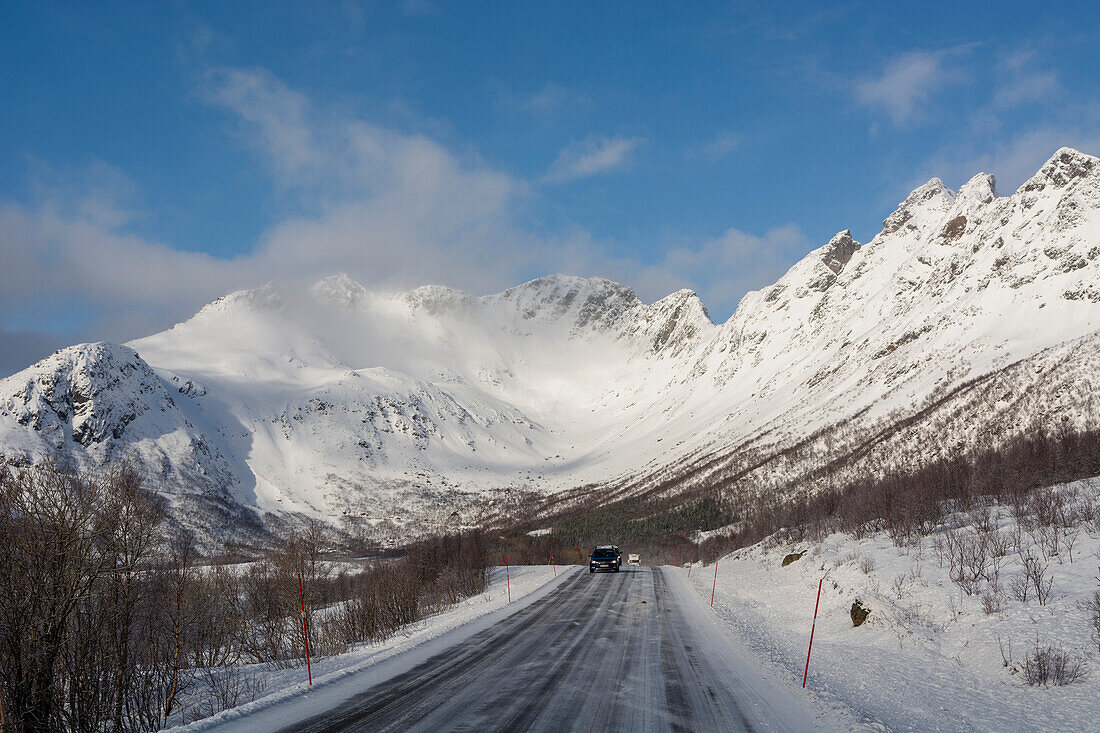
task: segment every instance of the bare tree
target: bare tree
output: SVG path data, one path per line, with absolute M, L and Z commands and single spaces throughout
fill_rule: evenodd
M 137 667 L 132 658 L 131 639 L 133 631 L 135 604 L 135 585 L 142 574 L 150 570 L 158 538 L 157 529 L 162 513 L 143 488 L 141 477 L 126 465 L 122 465 L 108 472 L 105 478 L 111 488 L 107 510 L 115 519 L 115 529 L 110 545 L 114 556 L 108 586 L 117 611 L 112 624 L 115 635 L 115 673 L 112 727 L 116 732 L 122 730 L 127 694 Z
M 10 729 L 14 733 L 45 731 L 61 727 L 57 673 L 72 615 L 91 592 L 94 584 L 113 568 L 116 556 L 112 544 L 117 531 L 117 518 L 110 510 L 110 496 L 106 482 L 52 462 L 16 472 L 6 470 L 0 473 L 0 537 L 4 538 L 6 549 L 0 556 L 5 583 L 0 584 L 0 677 Z

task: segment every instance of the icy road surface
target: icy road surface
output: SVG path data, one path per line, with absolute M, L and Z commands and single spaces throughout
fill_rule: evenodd
M 780 689 L 763 681 L 760 672 L 732 647 L 686 585 L 681 570 L 629 569 L 617 574 L 576 573 L 545 596 L 463 642 L 441 652 L 407 672 L 365 690 L 324 713 L 283 728 L 286 732 L 493 730 L 665 731 L 808 730 L 820 725 L 786 685 Z

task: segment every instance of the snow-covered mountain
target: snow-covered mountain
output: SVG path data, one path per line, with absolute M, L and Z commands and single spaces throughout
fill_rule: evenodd
M 680 491 L 700 484 L 768 490 L 810 478 L 828 465 L 857 474 L 896 460 L 911 463 L 1066 420 L 1081 425 L 1100 416 L 1100 160 L 1063 148 L 1012 196 L 997 197 L 992 176 L 979 174 L 954 193 L 936 178 L 916 190 L 884 221 L 882 233 L 863 245 L 843 231 L 795 265 L 775 285 L 746 295 L 729 321 L 717 326 L 690 290 L 645 305 L 629 288 L 606 280 L 553 275 L 483 298 L 434 285 L 399 294 L 369 292 L 345 276 L 329 277 L 304 292 L 270 285 L 225 296 L 168 331 L 123 345 L 74 345 L 0 382 L 0 455 L 19 463 L 52 451 L 94 463 L 126 454 L 158 476 L 164 491 L 196 525 L 235 528 L 254 508 L 270 522 L 286 516 L 319 516 L 386 540 L 416 528 L 467 521 L 526 497 L 555 494 L 596 482 L 627 492 Z

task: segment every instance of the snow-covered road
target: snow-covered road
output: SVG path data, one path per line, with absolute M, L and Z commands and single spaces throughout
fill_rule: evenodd
M 409 670 L 362 691 L 324 713 L 288 724 L 285 731 L 470 730 L 632 730 L 808 730 L 823 724 L 787 690 L 766 684 L 754 663 L 733 647 L 678 573 L 642 568 L 617 574 L 573 573 L 545 596 Z

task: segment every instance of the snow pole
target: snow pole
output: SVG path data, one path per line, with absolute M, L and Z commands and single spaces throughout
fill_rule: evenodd
M 506 569 L 506 577 L 508 597 L 508 603 L 510 603 L 510 573 L 508 559 L 507 555 L 505 555 Z
M 552 547 L 551 545 L 550 552 L 550 558 L 552 566 L 554 573 L 554 577 L 556 577 L 556 566 L 554 562 L 554 559 Z
M 689 562 L 689 570 L 688 575 L 689 579 L 691 577 L 691 573 L 693 562 L 695 552 L 693 547 L 691 555 L 691 559 Z
M 715 564 L 715 568 L 714 581 L 712 585 L 712 591 L 711 606 L 713 609 L 713 604 L 715 591 L 716 587 L 716 583 L 718 568 L 718 561 L 716 560 Z
M 806 686 L 808 674 L 808 669 L 810 658 L 810 654 L 812 650 L 812 644 L 816 622 L 816 617 L 818 612 L 822 583 L 823 585 L 823 578 L 819 580 L 819 585 L 813 620 L 805 669 L 804 673 L 803 690 Z
M 307 618 L 304 603 L 304 596 L 301 572 L 299 570 L 298 574 L 300 597 L 300 601 L 302 613 L 302 619 L 303 635 L 307 665 L 307 673 L 309 682 L 309 686 L 312 686 L 312 680 L 310 658 L 308 642 L 307 623 Z

